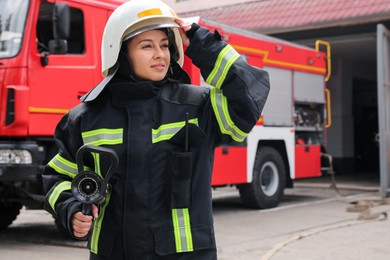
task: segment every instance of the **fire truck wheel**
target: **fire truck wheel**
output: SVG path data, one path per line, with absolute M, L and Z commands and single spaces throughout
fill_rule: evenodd
M 264 209 L 276 207 L 279 203 L 284 191 L 286 174 L 284 163 L 282 158 L 278 151 L 271 147 L 260 147 L 257 152 L 253 170 L 253 182 L 239 186 L 240 196 L 244 204 L 249 207 L 259 209 Z
M 15 202 L 13 203 L 0 203 L 0 213 L 1 211 L 0 218 L 0 230 L 7 228 L 8 226 L 12 224 L 12 222 L 16 219 L 17 215 L 19 215 L 21 207 L 22 209 L 22 204 L 20 203 Z

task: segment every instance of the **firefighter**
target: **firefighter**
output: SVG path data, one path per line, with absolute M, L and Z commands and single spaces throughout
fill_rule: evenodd
M 213 33 L 195 23 L 189 24 L 178 18 L 173 10 L 159 0 L 131 0 L 118 7 L 111 15 L 104 30 L 102 42 L 102 72 L 105 79 L 82 98 L 82 102 L 62 118 L 55 131 L 55 139 L 60 152 L 46 165 L 43 176 L 44 186 L 47 192 L 45 208 L 56 217 L 74 238 L 89 237 L 90 259 L 216 259 L 216 249 L 212 213 L 211 182 L 214 148 L 221 144 L 243 141 L 256 123 L 262 112 L 269 90 L 269 80 L 267 72 L 249 65 L 232 47 L 222 40 L 218 32 Z M 119 166 L 110 179 L 110 189 L 102 204 L 93 206 L 92 217 L 81 213 L 82 204 L 75 199 L 70 190 L 70 183 L 78 172 L 75 157 L 77 150 L 84 144 L 103 146 L 115 150 L 119 159 Z M 190 79 L 182 67 L 184 57 L 183 44 L 187 47 L 185 53 L 200 70 L 203 77 L 211 87 L 190 86 Z M 104 175 L 110 163 L 103 157 L 93 154 L 86 158 L 85 166 L 92 168 L 98 174 Z

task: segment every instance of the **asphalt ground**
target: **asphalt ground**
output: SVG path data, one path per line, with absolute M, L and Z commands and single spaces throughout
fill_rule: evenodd
M 240 200 L 238 191 L 233 187 L 227 187 L 213 191 L 213 204 L 218 254 L 218 260 L 243 259 L 304 259 L 390 259 L 390 220 L 386 217 L 390 212 L 390 204 L 380 204 L 386 201 L 379 196 L 379 183 L 372 178 L 364 179 L 352 178 L 336 179 L 336 189 L 330 177 L 297 181 L 294 189 L 286 189 L 283 199 L 277 208 L 265 210 L 258 210 L 248 209 L 243 206 Z M 88 259 L 88 252 L 85 242 L 71 240 L 57 230 L 52 217 L 43 210 L 23 210 L 15 222 L 7 230 L 0 232 L 0 260 L 13 260 L 26 259 L 30 260 L 63 259 Z M 357 206 L 358 202 L 366 204 Z

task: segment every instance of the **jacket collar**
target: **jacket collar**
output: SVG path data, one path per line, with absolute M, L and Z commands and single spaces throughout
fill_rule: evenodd
M 164 82 L 143 82 L 139 83 L 131 82 L 115 81 L 117 82 L 111 82 L 107 88 L 113 100 L 114 104 L 121 106 L 128 104 L 130 100 L 144 100 L 152 98 L 157 96 Z

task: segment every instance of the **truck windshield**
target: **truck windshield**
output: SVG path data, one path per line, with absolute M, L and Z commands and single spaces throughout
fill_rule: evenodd
M 26 18 L 28 7 L 29 1 L 25 0 L 0 0 L 0 58 L 9 58 L 17 55 L 21 47 L 23 33 L 25 26 Z

